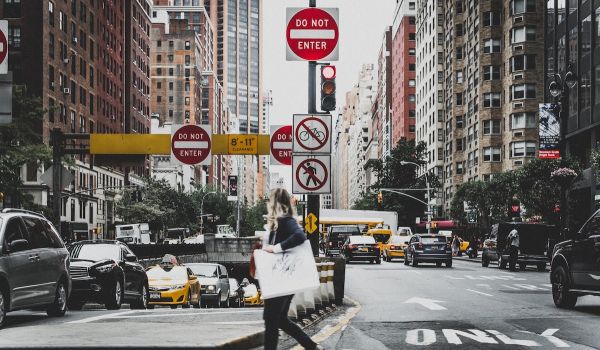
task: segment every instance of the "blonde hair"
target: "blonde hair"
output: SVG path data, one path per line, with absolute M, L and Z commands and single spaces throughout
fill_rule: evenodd
M 291 196 L 285 189 L 279 188 L 271 191 L 268 205 L 267 224 L 269 231 L 274 231 L 278 228 L 278 223 L 277 219 L 283 217 L 289 216 L 290 217 L 295 217 L 296 213 L 294 208 L 291 202 Z

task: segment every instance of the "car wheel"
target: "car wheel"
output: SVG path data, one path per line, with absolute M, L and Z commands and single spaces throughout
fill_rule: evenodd
M 148 289 L 145 283 L 143 283 L 140 292 L 139 290 L 140 295 L 137 300 L 130 305 L 132 309 L 146 309 L 148 305 Z
M 4 293 L 1 289 L 0 292 L 0 328 L 2 328 L 5 323 L 6 317 L 7 306 L 5 300 Z
M 226 300 L 221 306 L 225 308 L 230 308 L 230 304 L 229 297 L 227 297 Z
M 191 307 L 191 296 L 190 291 L 189 289 L 186 296 L 186 300 L 184 304 L 182 304 L 182 308 L 186 309 Z
M 498 258 L 498 265 L 499 269 L 506 269 L 507 262 L 503 259 L 501 255 Z
M 442 262 L 436 262 L 436 267 L 441 267 L 442 266 Z
M 446 263 L 446 267 L 449 268 L 451 268 L 453 263 L 452 260 L 448 260 Z
M 558 266 L 552 273 L 551 278 L 552 286 L 552 290 L 553 300 L 556 306 L 560 308 L 571 309 L 576 305 L 578 297 L 577 295 L 570 292 L 571 285 L 569 279 L 567 272 L 563 266 Z
M 220 308 L 221 306 L 221 296 L 220 292 L 217 296 L 217 297 L 214 303 L 213 302 L 213 307 L 216 308 Z
M 155 305 L 153 304 L 148 304 L 147 307 L 147 309 L 154 309 L 155 307 Z
M 546 265 L 545 263 L 541 263 L 537 265 L 537 271 L 542 272 L 544 272 L 546 269 Z
M 67 295 L 68 297 L 67 288 L 64 281 L 59 281 L 56 290 L 54 302 L 48 306 L 47 311 L 48 316 L 54 317 L 61 316 L 65 315 L 67 308 Z
M 173 309 L 177 309 L 177 305 L 170 305 L 170 308 Z
M 67 305 L 69 310 L 80 310 L 82 309 L 86 302 L 87 301 L 79 299 L 72 297 L 68 300 L 68 301 Z
M 489 261 L 485 256 L 482 256 L 482 267 L 488 267 L 490 262 Z
M 123 296 L 123 292 L 121 280 L 117 279 L 112 287 L 108 289 L 105 298 L 105 305 L 108 310 L 117 310 L 121 308 Z

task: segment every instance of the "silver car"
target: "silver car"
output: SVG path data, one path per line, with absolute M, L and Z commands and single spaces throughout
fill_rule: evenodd
M 197 276 L 201 286 L 201 301 L 202 305 L 211 305 L 214 307 L 230 307 L 230 300 L 229 296 L 230 292 L 230 286 L 227 269 L 223 265 L 211 263 L 189 263 L 191 264 L 184 264 L 191 269 L 193 273 Z
M 0 212 L 0 327 L 6 322 L 6 312 L 22 309 L 44 307 L 49 316 L 63 316 L 67 308 L 67 302 L 71 288 L 71 280 L 69 274 L 69 254 L 63 242 L 51 222 L 39 214 L 23 210 L 6 208 Z

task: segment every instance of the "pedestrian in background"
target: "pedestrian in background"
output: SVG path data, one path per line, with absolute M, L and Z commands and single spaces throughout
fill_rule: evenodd
M 268 241 L 263 244 L 263 250 L 268 252 L 277 254 L 301 245 L 306 239 L 304 232 L 297 222 L 295 211 L 291 203 L 291 198 L 288 192 L 284 189 L 275 189 L 271 193 L 268 205 L 267 227 L 269 232 Z M 276 350 L 278 345 L 279 329 L 281 329 L 295 339 L 301 345 L 306 349 L 323 349 L 317 344 L 295 323 L 288 318 L 288 311 L 294 295 L 288 295 L 264 300 L 264 311 L 263 318 L 265 322 L 265 331 L 264 350 Z
M 460 246 L 460 241 L 457 235 L 455 235 L 453 236 L 452 245 L 452 254 L 453 256 L 457 256 L 459 252 Z
M 507 238 L 507 242 L 509 251 L 509 267 L 510 271 L 516 271 L 516 266 L 517 262 L 520 243 L 518 231 L 514 225 L 513 228 L 510 232 Z

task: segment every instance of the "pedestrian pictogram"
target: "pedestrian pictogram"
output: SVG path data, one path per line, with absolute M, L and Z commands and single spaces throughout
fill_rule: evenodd
M 271 165 L 291 165 L 292 161 L 292 125 L 287 125 L 285 126 L 271 126 L 271 139 L 270 143 L 271 155 Z
M 307 233 L 311 234 L 314 233 L 317 229 L 317 218 L 314 213 L 309 213 L 306 217 L 305 219 L 306 221 L 304 226 Z
M 0 74 L 8 74 L 8 44 L 7 40 L 8 34 L 8 21 L 4 20 L 0 20 Z
M 298 114 L 294 116 L 294 129 L 293 152 L 296 153 L 331 153 L 331 115 L 298 115 Z
M 287 48 L 287 53 L 286 57 L 288 61 L 314 61 L 323 60 L 334 61 L 339 59 L 339 51 L 338 47 L 339 33 L 338 28 L 339 10 L 335 8 L 287 8 L 287 28 L 286 32 Z
M 299 156 L 293 155 L 293 194 L 326 194 L 331 192 L 330 175 L 330 169 L 331 157 L 323 155 L 315 156 Z
M 193 165 L 211 165 L 211 130 L 210 126 L 189 124 L 184 126 L 174 125 L 173 128 L 171 142 L 171 154 L 176 160 L 182 164 Z

